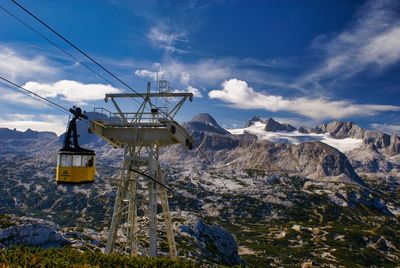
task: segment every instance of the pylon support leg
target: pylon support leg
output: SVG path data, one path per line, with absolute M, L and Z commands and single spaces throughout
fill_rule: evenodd
M 128 188 L 127 172 L 126 170 L 129 164 L 127 157 L 129 153 L 129 148 L 125 146 L 124 151 L 124 158 L 119 183 L 116 194 L 116 198 L 115 200 L 112 219 L 105 250 L 106 254 L 112 253 L 115 247 L 115 243 L 117 236 L 122 214 L 123 208 L 123 203 L 124 199 L 127 194 Z
M 157 256 L 157 198 L 157 184 L 151 181 L 148 182 L 149 198 L 148 210 L 149 216 L 149 250 L 150 256 Z M 153 178 L 157 178 L 158 168 L 158 162 L 156 158 L 157 156 L 154 146 L 153 148 L 151 148 L 149 163 L 149 172 Z
M 136 236 L 137 226 L 137 182 L 136 178 L 137 176 L 132 171 L 131 174 L 129 184 L 128 191 L 130 194 L 129 202 L 128 207 L 128 223 L 127 242 L 127 246 L 131 254 L 132 254 L 137 257 L 138 253 L 138 249 Z
M 169 247 L 170 257 L 175 259 L 176 257 L 177 259 L 177 251 L 176 246 L 173 229 L 171 216 L 170 214 L 168 200 L 167 190 L 163 187 L 161 187 L 160 190 L 160 197 L 163 215 L 166 232 L 167 239 Z M 162 171 L 160 165 L 158 165 L 158 175 L 157 180 L 162 183 L 164 184 L 165 182 Z
M 115 246 L 115 243 L 117 235 L 119 223 L 121 219 L 121 217 L 123 206 L 123 198 L 126 193 L 127 184 L 123 181 L 118 187 L 116 195 L 116 197 L 111 224 L 106 246 L 105 251 L 106 255 L 112 252 Z

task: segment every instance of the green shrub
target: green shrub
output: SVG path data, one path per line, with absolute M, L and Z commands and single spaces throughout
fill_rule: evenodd
M 173 267 L 177 268 L 182 267 L 196 267 L 195 264 L 186 260 L 178 259 L 174 260 L 164 257 L 133 257 L 115 253 L 107 255 L 103 253 L 87 251 L 83 252 L 77 250 L 70 247 L 66 247 L 54 249 L 43 249 L 41 248 L 20 246 L 16 247 L 5 248 L 0 250 L 0 267 L 101 267 L 155 267 Z

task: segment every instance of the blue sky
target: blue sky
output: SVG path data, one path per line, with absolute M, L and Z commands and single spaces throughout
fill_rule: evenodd
M 18 0 L 21 4 L 37 15 L 136 89 L 143 92 L 148 80 L 154 81 L 155 73 L 167 80 L 175 90 L 193 92 L 195 96 L 193 103 L 187 103 L 177 117 L 178 121 L 186 121 L 199 112 L 209 112 L 225 127 L 240 127 L 254 115 L 270 117 L 297 125 L 314 125 L 336 119 L 354 121 L 367 128 L 379 129 L 390 133 L 400 131 L 400 2 L 393 0 L 371 1 L 339 1 L 335 0 L 273 1 L 132 1 L 124 0 L 82 1 Z M 107 78 L 111 84 L 92 73 L 79 63 L 50 44 L 4 11 L 0 9 L 0 75 L 65 106 L 79 105 L 88 111 L 100 106 L 111 109 L 111 105 L 103 102 L 105 92 L 129 91 L 97 68 L 42 26 L 29 17 L 9 0 L 0 1 L 0 6 L 19 18 Z M 0 127 L 24 129 L 52 130 L 60 134 L 65 128 L 67 116 L 10 90 L 0 84 Z M 133 110 L 134 105 L 126 103 L 124 108 Z

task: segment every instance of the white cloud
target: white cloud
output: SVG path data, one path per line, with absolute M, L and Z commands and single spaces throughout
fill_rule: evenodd
M 160 27 L 154 27 L 149 30 L 150 31 L 147 36 L 153 44 L 169 52 L 175 52 L 181 54 L 185 54 L 189 52 L 190 51 L 184 50 L 186 49 L 179 48 L 175 45 L 176 41 L 185 42 L 187 41 L 183 39 L 186 35 L 187 34 L 183 32 L 175 33 L 166 33 L 169 31 L 164 26 L 162 30 Z
M 400 25 L 399 27 L 395 27 L 371 39 L 371 41 L 365 46 L 361 48 L 359 61 L 366 64 L 373 63 L 383 67 L 397 62 L 400 58 Z
M 134 72 L 136 76 L 154 78 L 157 72 L 162 75 L 162 79 L 167 79 L 171 85 L 178 86 L 199 85 L 206 87 L 219 85 L 223 81 L 232 77 L 236 77 L 240 76 L 241 79 L 255 83 L 273 86 L 276 88 L 293 89 L 300 90 L 297 88 L 292 88 L 290 78 L 271 74 L 266 72 L 261 68 L 268 68 L 265 61 L 258 61 L 254 59 L 240 59 L 231 57 L 227 58 L 213 59 L 209 58 L 203 59 L 193 62 L 184 62 L 167 56 L 162 63 L 152 64 L 151 67 L 144 69 L 138 69 Z
M 171 60 L 160 64 L 153 64 L 152 68 L 156 70 L 142 69 L 138 69 L 134 72 L 136 76 L 151 78 L 156 81 L 157 75 L 159 79 L 165 79 L 169 81 L 171 85 L 178 86 L 180 84 L 185 87 L 191 86 L 188 83 L 195 84 L 215 85 L 222 80 L 227 79 L 231 74 L 235 73 L 235 71 L 221 62 L 214 60 L 203 60 L 199 62 L 191 63 L 183 63 L 175 60 Z M 199 96 L 201 96 L 200 91 L 195 93 Z
M 183 90 L 173 89 L 173 92 L 188 92 L 193 93 L 193 96 L 196 97 L 201 98 L 202 96 L 200 90 L 192 86 L 188 85 L 191 79 L 191 75 L 188 73 L 183 71 L 179 73 L 174 70 L 173 72 L 169 72 L 164 69 L 163 69 L 161 65 L 156 66 L 160 69 L 157 71 L 152 71 L 145 69 L 136 70 L 135 75 L 142 77 L 147 77 L 156 80 L 158 74 L 158 79 L 167 79 L 169 78 L 176 79 L 178 74 L 179 74 L 179 79 L 181 84 L 187 86 L 187 90 Z
M 172 82 L 179 82 L 186 87 L 191 81 L 196 81 L 197 83 L 214 84 L 218 81 L 218 83 L 223 80 L 236 73 L 231 64 L 229 64 L 224 60 L 217 60 L 209 59 L 191 63 L 185 63 L 175 60 L 170 60 L 160 63 L 156 66 L 156 71 L 145 69 L 139 69 L 135 71 L 135 75 L 142 77 L 148 77 L 154 79 L 158 72 L 159 76 Z
M 145 69 L 139 69 L 135 71 L 135 75 L 141 77 L 147 77 L 152 79 L 155 81 L 156 81 L 158 77 L 158 79 L 162 79 L 165 75 L 166 74 L 165 70 L 160 69 L 157 71 L 152 71 Z
M 15 50 L 1 44 L 0 49 L 0 74 L 5 77 L 14 81 L 18 78 L 32 78 L 32 77 L 53 75 L 57 72 L 57 68 L 53 67 L 48 63 L 46 58 L 38 56 L 32 57 L 25 56 Z
M 34 98 L 24 95 L 20 93 L 16 93 L 12 92 L 13 93 L 6 92 L 5 93 L 0 95 L 0 99 L 7 101 L 17 102 L 21 104 L 27 105 L 31 107 L 38 108 L 43 108 L 44 104 L 40 101 L 36 99 L 39 99 L 35 97 Z
M 316 83 L 325 79 L 349 77 L 369 68 L 373 67 L 384 68 L 400 61 L 400 20 L 399 5 L 398 1 L 392 0 L 386 0 L 376 1 L 370 0 L 360 9 L 348 29 L 338 34 L 326 42 L 319 40 L 328 38 L 319 36 L 313 44 L 318 43 L 318 48 L 322 49 L 324 55 L 324 59 L 322 63 L 307 74 L 302 77 L 299 84 L 303 86 L 308 83 Z
M 365 104 L 355 104 L 346 100 L 342 100 L 336 101 L 323 98 L 318 98 L 312 99 L 303 97 L 290 99 L 279 96 L 262 93 L 256 91 L 252 88 L 244 81 L 236 79 L 231 79 L 222 83 L 222 90 L 213 90 L 208 93 L 209 97 L 213 99 L 218 99 L 231 104 L 236 108 L 249 109 L 262 109 L 273 112 L 284 111 L 292 112 L 318 120 L 327 119 L 336 119 L 354 116 L 368 116 L 387 111 L 400 111 L 400 106 Z
M 153 41 L 159 43 L 170 45 L 174 42 L 175 39 L 181 37 L 182 35 L 181 33 L 175 34 L 168 34 L 163 31 L 159 28 L 157 27 L 153 27 L 150 31 L 148 35 L 148 38 Z
M 202 95 L 199 89 L 195 88 L 191 86 L 188 86 L 187 91 L 194 94 L 192 95 L 195 97 L 201 98 L 202 96 Z
M 66 126 L 66 116 L 47 115 L 17 114 L 10 114 L 8 115 L 4 115 L 0 116 L 0 127 L 5 128 L 9 128 L 14 129 L 14 128 L 20 131 L 24 131 L 29 128 L 33 130 L 40 131 L 50 131 L 55 132 L 58 136 L 65 132 Z
M 400 133 L 400 124 L 387 124 L 373 123 L 369 125 L 374 129 L 376 130 L 390 134 L 396 133 Z
M 176 93 L 184 93 L 189 92 L 187 93 L 192 93 L 194 97 L 201 98 L 202 96 L 202 95 L 199 89 L 192 87 L 193 86 L 189 86 L 188 85 L 187 90 L 182 90 L 174 89 L 173 92 Z
M 190 80 L 190 74 L 186 72 L 181 72 L 180 77 L 180 82 L 184 85 L 188 85 L 188 84 Z
M 72 102 L 82 102 L 95 100 L 99 100 L 103 99 L 106 93 L 120 93 L 120 90 L 109 85 L 99 84 L 84 84 L 76 81 L 66 80 L 62 80 L 57 82 L 46 84 L 48 83 L 27 82 L 23 87 L 45 98 L 54 98 L 58 97 L 64 100 Z

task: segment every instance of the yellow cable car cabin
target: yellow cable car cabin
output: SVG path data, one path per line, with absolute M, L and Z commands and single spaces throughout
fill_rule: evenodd
M 63 151 L 61 150 L 58 154 L 57 168 L 56 179 L 57 183 L 70 183 L 74 184 L 85 183 L 89 183 L 94 182 L 95 178 L 95 167 L 94 163 L 95 159 L 95 154 L 87 152 L 75 152 Z
M 78 143 L 78 136 L 77 132 L 76 121 L 81 118 L 87 119 L 87 116 L 83 114 L 80 108 L 74 108 L 69 111 L 74 115 L 73 119 L 69 123 L 68 128 L 66 133 L 63 147 L 58 154 L 56 174 L 56 182 L 59 184 L 72 184 L 93 183 L 95 179 L 95 152 L 84 148 L 80 147 Z

